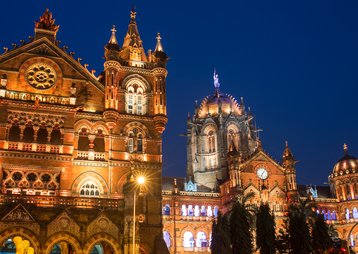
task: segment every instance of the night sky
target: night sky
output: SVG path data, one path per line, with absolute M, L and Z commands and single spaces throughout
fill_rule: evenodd
M 297 182 L 307 184 L 323 184 L 332 170 L 334 164 L 343 154 L 343 143 L 348 143 L 350 154 L 358 156 L 358 116 L 357 112 L 358 56 L 358 0 L 339 1 L 335 0 L 272 1 L 262 0 L 181 1 L 165 0 L 143 1 L 93 1 L 77 0 L 67 1 L 19 0 L 2 2 L 0 20 L 0 46 L 8 46 L 33 34 L 34 23 L 48 6 L 53 13 L 57 23 L 61 26 L 57 38 L 80 58 L 99 74 L 103 69 L 103 47 L 108 41 L 112 24 L 117 26 L 117 38 L 122 43 L 129 21 L 129 12 L 133 4 L 137 7 L 137 21 L 145 50 L 154 49 L 156 32 L 161 32 L 164 49 L 171 58 L 168 65 L 167 96 L 169 121 L 164 136 L 164 156 L 163 175 L 184 176 L 186 169 L 186 139 L 179 135 L 185 133 L 187 112 L 193 112 L 195 100 L 201 101 L 205 96 L 213 92 L 212 74 L 215 67 L 219 75 L 222 90 L 239 99 L 243 95 L 247 107 L 251 107 L 257 124 L 263 130 L 261 134 L 264 150 L 280 161 L 286 139 L 297 160 Z

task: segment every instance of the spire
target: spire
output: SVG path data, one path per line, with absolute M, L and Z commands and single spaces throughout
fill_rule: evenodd
M 111 30 L 112 34 L 108 43 L 109 44 L 119 45 L 118 44 L 117 39 L 116 36 L 117 29 L 116 31 L 115 25 L 113 25 Z
M 123 46 L 123 48 L 130 46 L 139 48 L 142 47 L 142 41 L 141 41 L 137 26 L 136 21 L 136 14 L 134 6 L 131 10 L 130 15 L 130 19 L 131 19 L 129 24 L 127 33 L 124 39 Z
M 51 13 L 48 8 L 47 8 L 40 18 L 40 20 L 39 21 L 35 21 L 35 28 L 38 29 L 48 30 L 50 31 L 57 32 L 59 28 L 59 25 L 55 25 L 55 20 L 52 15 L 52 11 Z
M 155 52 L 164 52 L 163 45 L 162 47 L 161 39 L 162 39 L 159 32 L 157 34 L 156 40 L 157 38 L 157 43 L 156 45 Z
M 216 69 L 214 69 L 214 76 L 213 74 L 214 84 L 215 90 L 218 91 L 220 87 L 219 78 L 217 72 L 216 74 Z
M 345 142 L 343 146 L 344 154 L 347 155 L 348 153 L 348 146 Z
M 291 161 L 291 162 L 295 161 L 295 159 L 288 145 L 288 141 L 285 141 L 285 148 L 283 154 L 283 162 L 287 161 Z

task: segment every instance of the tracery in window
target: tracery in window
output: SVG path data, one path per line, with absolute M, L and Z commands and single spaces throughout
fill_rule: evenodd
M 97 184 L 92 181 L 88 181 L 82 185 L 80 189 L 80 196 L 95 197 L 99 197 L 100 193 Z
M 211 153 L 215 152 L 216 150 L 216 145 L 215 136 L 213 131 L 210 131 L 208 134 L 207 140 L 208 142 L 208 152 Z
M 144 151 L 143 146 L 143 135 L 141 130 L 136 128 L 133 129 L 133 130 L 128 133 L 127 147 L 127 151 L 131 153 L 136 152 L 142 152 Z
M 126 96 L 126 106 L 127 104 L 126 110 L 128 114 L 132 114 L 143 115 L 146 113 L 144 92 L 145 90 L 143 85 L 139 85 L 139 84 L 134 83 L 127 87 Z

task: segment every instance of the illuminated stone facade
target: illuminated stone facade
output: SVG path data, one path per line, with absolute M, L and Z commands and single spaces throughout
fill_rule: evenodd
M 158 34 L 156 50 L 146 54 L 137 28 L 135 11 L 131 11 L 128 29 L 121 47 L 117 41 L 115 27 L 105 50 L 104 71 L 97 77 L 66 47 L 61 47 L 56 37 L 58 28 L 50 12 L 46 10 L 36 23 L 35 36 L 0 55 L 0 177 L 1 181 L 0 208 L 1 213 L 0 228 L 1 253 L 24 253 L 92 253 L 132 253 L 134 191 L 139 191 L 134 179 L 140 175 L 146 176 L 146 184 L 141 187 L 136 199 L 135 253 L 166 253 L 167 249 L 162 238 L 161 204 L 162 136 L 167 121 L 165 81 L 167 74 L 166 66 L 167 58 Z
M 246 111 L 242 98 L 239 103 L 231 96 L 220 91 L 218 76 L 214 73 L 214 93 L 204 98 L 203 102 L 196 107 L 193 117 L 188 117 L 187 141 L 187 175 L 186 179 L 178 178 L 163 178 L 163 209 L 164 239 L 171 253 L 190 253 L 195 252 L 210 253 L 210 245 L 212 221 L 217 215 L 218 211 L 225 213 L 231 209 L 232 205 L 238 198 L 252 192 L 256 195 L 248 202 L 253 206 L 257 206 L 262 202 L 268 202 L 275 215 L 277 229 L 281 228 L 290 204 L 308 199 L 316 208 L 317 213 L 323 214 L 327 223 L 334 224 L 340 238 L 348 241 L 358 251 L 358 227 L 353 229 L 352 235 L 349 232 L 358 220 L 358 159 L 348 154 L 346 144 L 344 155 L 334 167 L 333 172 L 329 177 L 330 186 L 316 186 L 296 185 L 296 161 L 287 143 L 284 148 L 281 162 L 276 161 L 265 152 L 258 136 L 258 130 L 252 125 L 253 119 L 251 113 Z

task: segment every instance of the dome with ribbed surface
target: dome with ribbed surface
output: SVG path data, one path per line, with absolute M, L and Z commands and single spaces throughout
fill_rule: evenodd
M 348 154 L 348 148 L 346 144 L 344 144 L 344 156 L 340 159 L 337 162 L 334 167 L 333 171 L 334 175 L 340 175 L 352 173 L 358 173 L 358 159 L 353 156 Z

